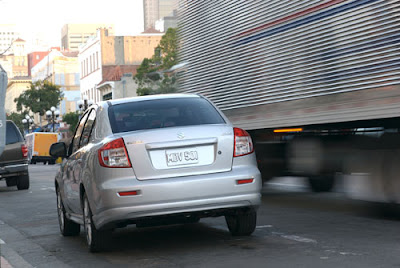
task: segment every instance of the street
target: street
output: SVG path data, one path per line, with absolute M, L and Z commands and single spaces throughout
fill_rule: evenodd
M 212 218 L 202 219 L 200 223 L 146 228 L 138 228 L 131 226 L 115 231 L 108 251 L 94 254 L 88 252 L 82 228 L 80 237 L 62 237 L 59 231 L 56 208 L 56 197 L 54 189 L 54 175 L 60 165 L 46 165 L 38 164 L 30 166 L 31 186 L 29 190 L 17 191 L 16 187 L 7 188 L 4 181 L 0 181 L 0 246 L 2 259 L 0 267 L 241 267 L 400 267 L 399 245 L 400 237 L 399 227 L 400 221 L 397 216 L 389 216 L 376 212 L 377 207 L 365 202 L 347 199 L 341 191 L 330 193 L 310 193 L 299 179 L 293 185 L 285 180 L 272 182 L 264 186 L 262 204 L 259 210 L 256 230 L 251 237 L 233 237 L 229 234 L 224 218 Z

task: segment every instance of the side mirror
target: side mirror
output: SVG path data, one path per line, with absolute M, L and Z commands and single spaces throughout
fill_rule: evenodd
M 56 158 L 60 157 L 62 158 L 66 158 L 67 156 L 67 148 L 65 143 L 63 142 L 59 142 L 57 143 L 53 143 L 51 146 L 49 151 L 50 155 Z

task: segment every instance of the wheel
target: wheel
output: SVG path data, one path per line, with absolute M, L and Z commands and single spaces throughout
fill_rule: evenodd
M 111 235 L 111 231 L 107 230 L 97 230 L 93 222 L 92 213 L 89 204 L 88 199 L 85 192 L 84 196 L 83 205 L 84 224 L 84 228 L 86 233 L 86 238 L 88 246 L 90 252 L 97 252 L 105 249 L 108 241 L 109 240 Z
M 308 178 L 309 185 L 313 192 L 329 192 L 333 189 L 335 181 L 334 175 L 327 175 L 325 176 L 313 176 Z
M 27 173 L 26 175 L 22 175 L 18 177 L 17 177 L 16 181 L 18 182 L 16 182 L 17 188 L 18 190 L 22 190 L 29 189 L 30 184 L 29 181 L 29 176 Z
M 13 177 L 8 177 L 10 178 L 6 178 L 6 183 L 7 187 L 9 187 L 16 186 L 17 184 L 17 178 Z
M 56 160 L 53 160 L 49 161 L 49 164 L 54 165 L 56 162 Z
M 231 234 L 235 236 L 246 236 L 251 235 L 254 231 L 256 227 L 257 214 L 255 210 L 253 209 L 247 209 L 249 210 L 242 211 L 238 211 L 233 215 L 226 215 L 225 217 L 228 228 Z
M 80 225 L 72 221 L 66 217 L 66 212 L 62 201 L 61 194 L 58 188 L 57 189 L 57 208 L 59 225 L 60 231 L 63 236 L 75 236 L 79 235 L 80 231 Z

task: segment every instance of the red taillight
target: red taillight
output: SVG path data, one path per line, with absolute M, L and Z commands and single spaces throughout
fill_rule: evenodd
M 23 158 L 27 158 L 28 156 L 28 149 L 26 145 L 24 144 L 21 145 L 21 149 L 23 157 Z
M 241 184 L 246 184 L 251 183 L 255 180 L 253 179 L 243 179 L 235 181 L 238 182 L 236 183 L 240 185 Z
M 236 157 L 246 155 L 254 152 L 254 148 L 251 137 L 250 136 L 247 131 L 244 130 L 239 128 L 234 128 L 234 157 Z
M 131 167 L 131 165 L 126 148 L 124 143 L 123 138 L 119 138 L 110 142 L 106 144 L 98 150 L 98 156 L 100 165 L 104 167 L 115 168 L 127 168 Z
M 139 193 L 139 191 L 127 191 L 123 192 L 118 192 L 118 195 L 121 196 L 129 196 L 138 195 Z

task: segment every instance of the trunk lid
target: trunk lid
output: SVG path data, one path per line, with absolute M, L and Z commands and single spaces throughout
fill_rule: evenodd
M 134 172 L 139 180 L 157 179 L 222 172 L 230 171 L 232 167 L 234 136 L 232 127 L 225 124 L 219 124 L 217 125 L 208 125 L 177 127 L 137 131 L 127 133 L 122 135 Z

